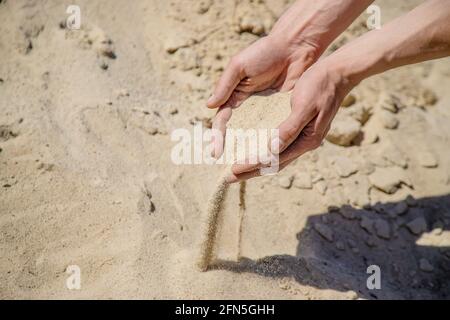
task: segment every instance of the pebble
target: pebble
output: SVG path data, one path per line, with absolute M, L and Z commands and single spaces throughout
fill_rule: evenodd
M 342 156 L 338 156 L 333 159 L 332 163 L 335 169 L 339 176 L 343 178 L 348 177 L 358 171 L 358 167 L 357 166 L 350 158 Z
M 341 241 L 337 241 L 336 244 L 336 248 L 339 250 L 344 251 L 345 249 L 345 243 Z
M 339 209 L 339 213 L 346 219 L 352 220 L 356 218 L 355 211 L 351 206 L 345 205 Z
M 396 102 L 397 99 L 389 93 L 383 92 L 380 96 L 380 98 L 378 102 L 379 106 L 383 109 L 393 113 L 397 113 L 399 108 Z
M 293 177 L 291 176 L 281 176 L 278 180 L 278 182 L 279 186 L 285 189 L 290 189 L 292 185 L 293 179 Z
M 341 104 L 342 107 L 349 107 L 356 103 L 356 96 L 354 94 L 350 93 L 344 99 Z
M 399 124 L 399 120 L 391 113 L 385 111 L 380 114 L 380 120 L 384 128 L 392 130 L 397 128 Z
M 427 272 L 431 272 L 435 269 L 434 268 L 430 263 L 429 261 L 424 258 L 421 258 L 419 261 L 419 269 L 422 271 Z
M 362 228 L 368 232 L 369 233 L 373 233 L 373 220 L 365 216 L 362 216 L 360 223 L 361 228 Z
M 360 134 L 361 130 L 361 124 L 356 120 L 348 116 L 336 118 L 333 122 L 330 130 L 326 138 L 330 142 L 342 146 L 350 146 L 355 138 Z
M 412 195 L 408 195 L 405 200 L 407 205 L 410 207 L 414 207 L 417 206 L 417 201 Z
M 423 233 L 427 230 L 427 225 L 426 220 L 422 217 L 418 217 L 406 224 L 406 226 L 409 230 L 409 231 L 415 235 L 419 235 Z
M 300 172 L 296 174 L 295 177 L 293 184 L 296 188 L 303 189 L 312 189 L 312 180 L 311 175 L 307 172 Z
M 377 219 L 374 221 L 374 225 L 375 231 L 378 237 L 385 239 L 390 239 L 391 235 L 390 234 L 390 227 L 387 221 L 386 221 L 382 219 Z
M 406 202 L 404 201 L 400 201 L 402 202 L 397 203 L 391 210 L 394 215 L 397 216 L 405 214 L 408 210 L 409 208 Z
M 314 225 L 314 229 L 325 239 L 330 242 L 332 242 L 334 239 L 334 234 L 331 228 L 321 223 L 315 223 Z
M 315 184 L 316 191 L 317 190 L 321 195 L 325 195 L 326 191 L 327 191 L 328 187 L 327 183 L 323 180 L 319 181 Z
M 402 182 L 410 185 L 404 175 L 403 171 L 399 168 L 392 167 L 390 168 L 377 168 L 373 174 L 369 175 L 369 180 L 372 186 L 388 194 L 392 194 L 396 192 Z
M 429 168 L 434 168 L 438 167 L 438 161 L 434 155 L 430 152 L 427 151 L 423 152 L 419 152 L 418 155 L 418 159 L 419 163 L 422 167 Z

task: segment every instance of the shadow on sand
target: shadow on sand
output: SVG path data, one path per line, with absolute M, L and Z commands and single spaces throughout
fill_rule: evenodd
M 358 209 L 347 206 L 340 208 L 330 208 L 329 212 L 313 216 L 309 218 L 304 229 L 297 234 L 298 244 L 295 256 L 287 255 L 268 256 L 257 260 L 242 258 L 239 262 L 225 261 L 217 261 L 211 269 L 220 269 L 238 273 L 245 272 L 273 278 L 291 277 L 300 284 L 322 289 L 331 289 L 344 292 L 354 290 L 360 298 L 373 299 L 450 299 L 450 250 L 448 233 L 445 237 L 447 243 L 439 243 L 443 233 L 450 229 L 450 195 L 418 199 L 409 199 L 407 207 L 405 201 L 394 203 L 379 203 L 366 209 Z M 378 265 L 381 271 L 381 290 L 368 290 L 366 283 L 369 276 L 366 269 L 371 265 Z M 332 239 L 326 239 L 317 232 L 318 225 L 332 231 Z M 388 227 L 388 234 L 383 237 L 377 236 L 376 222 Z M 408 224 L 415 219 L 414 233 Z M 424 239 L 428 239 L 428 243 L 422 243 Z

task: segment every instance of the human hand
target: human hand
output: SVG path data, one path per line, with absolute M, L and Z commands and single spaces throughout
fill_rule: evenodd
M 306 152 L 315 149 L 320 146 L 322 142 L 329 130 L 331 123 L 339 108 L 344 97 L 350 92 L 354 85 L 344 77 L 343 77 L 339 71 L 331 66 L 325 61 L 320 61 L 303 74 L 297 82 L 291 96 L 291 114 L 279 126 L 279 137 L 271 142 L 271 153 L 279 153 L 278 165 L 280 170 L 296 159 Z M 231 183 L 256 177 L 261 175 L 261 169 L 270 165 L 261 163 L 251 164 L 247 160 L 245 164 L 234 164 L 232 168 L 232 174 L 226 179 Z
M 313 63 L 318 59 L 319 53 L 318 49 L 306 42 L 295 44 L 289 44 L 275 36 L 268 36 L 260 39 L 232 58 L 216 86 L 214 93 L 208 101 L 208 107 L 213 108 L 220 107 L 213 122 L 213 128 L 224 137 L 226 130 L 226 125 L 232 114 L 232 109 L 237 107 L 251 94 L 269 89 L 280 91 L 287 91 L 291 90 L 299 76 Z M 223 151 L 223 139 L 215 139 L 213 156 L 219 158 Z
M 238 106 L 251 94 L 268 89 L 273 89 L 281 91 L 288 91 L 292 89 L 296 81 L 320 56 L 327 47 L 373 0 L 344 0 L 338 1 L 330 0 L 318 1 L 298 0 L 290 7 L 276 23 L 269 36 L 262 38 L 240 53 L 233 57 L 224 72 L 207 104 L 209 108 L 220 108 L 213 122 L 213 127 L 217 136 L 213 137 L 214 148 L 212 154 L 215 158 L 219 158 L 223 151 L 223 143 L 226 129 L 226 125 L 232 114 L 232 109 Z

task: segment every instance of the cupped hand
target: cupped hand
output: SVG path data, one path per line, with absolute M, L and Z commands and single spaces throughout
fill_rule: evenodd
M 281 91 L 290 91 L 294 86 L 296 81 L 306 69 L 316 61 L 319 55 L 318 49 L 312 44 L 304 42 L 289 45 L 278 36 L 270 35 L 257 41 L 232 58 L 218 82 L 212 95 L 207 104 L 209 108 L 219 108 L 213 123 L 213 128 L 222 135 L 221 139 L 214 139 L 213 157 L 219 158 L 223 151 L 223 141 L 226 131 L 226 125 L 232 114 L 232 109 L 239 106 L 251 94 L 269 89 Z
M 315 149 L 320 146 L 322 142 L 329 130 L 331 123 L 339 108 L 343 99 L 350 91 L 354 86 L 331 67 L 324 62 L 318 62 L 301 76 L 295 85 L 291 98 L 291 112 L 287 119 L 282 122 L 279 126 L 279 137 L 271 143 L 272 149 L 272 153 L 278 153 L 278 163 L 280 170 L 296 159 L 306 152 Z M 260 163 L 254 164 L 235 164 L 232 168 L 232 174 L 227 178 L 230 183 L 249 179 L 261 175 L 261 168 L 268 166 Z

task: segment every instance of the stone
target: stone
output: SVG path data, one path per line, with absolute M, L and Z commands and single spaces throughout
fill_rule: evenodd
M 434 155 L 430 152 L 427 151 L 423 152 L 419 152 L 417 156 L 418 156 L 418 161 L 421 166 L 427 168 L 434 168 L 438 167 L 438 161 Z
M 357 172 L 358 171 L 358 167 L 357 166 L 350 158 L 342 156 L 337 156 L 339 157 L 335 157 L 332 161 L 332 163 L 335 169 L 339 176 L 344 178 L 349 176 Z
M 427 272 L 431 272 L 435 269 L 434 268 L 427 259 L 423 258 L 422 257 L 419 261 L 419 269 L 422 271 Z
M 400 167 L 403 168 L 407 168 L 408 166 L 408 160 L 404 153 L 397 147 L 391 143 L 389 143 L 377 149 L 376 155 L 386 160 L 390 163 Z
M 328 187 L 327 183 L 323 180 L 319 181 L 315 184 L 316 191 L 317 190 L 321 195 L 325 195 L 326 191 L 327 191 Z
M 332 123 L 331 128 L 325 139 L 334 144 L 342 146 L 350 146 L 355 139 L 360 135 L 361 131 L 361 124 L 356 120 L 348 116 L 344 117 L 337 117 Z
M 381 238 L 386 239 L 390 239 L 390 227 L 387 221 L 386 221 L 382 219 L 376 219 L 374 222 L 374 226 L 376 235 Z
M 341 104 L 341 106 L 345 108 L 348 107 L 352 106 L 356 101 L 357 100 L 355 95 L 351 93 L 349 93 L 344 99 Z
M 291 176 L 282 176 L 278 179 L 278 183 L 280 186 L 281 187 L 285 189 L 290 189 L 292 185 L 293 179 L 293 177 Z
M 427 225 L 426 220 L 422 217 L 418 217 L 406 224 L 406 226 L 409 230 L 409 231 L 415 235 L 419 235 L 427 231 Z
M 402 201 L 398 203 L 391 209 L 393 214 L 396 216 L 402 215 L 406 213 L 407 212 L 409 208 L 406 202 L 404 201 Z
M 315 223 L 314 225 L 314 229 L 325 239 L 330 242 L 332 242 L 334 239 L 334 234 L 331 228 L 321 223 Z
M 362 228 L 368 232 L 368 233 L 372 234 L 373 232 L 373 220 L 365 216 L 362 216 L 360 223 L 361 228 Z
M 345 205 L 339 209 L 339 213 L 346 219 L 352 220 L 356 218 L 355 209 L 354 210 L 351 206 Z
M 295 187 L 301 189 L 312 189 L 313 184 L 312 181 L 311 175 L 307 172 L 298 172 L 300 173 L 296 173 L 293 184 L 294 186 Z
M 381 109 L 386 110 L 392 113 L 397 113 L 399 108 L 398 109 L 398 105 L 396 102 L 397 99 L 391 94 L 389 93 L 383 92 L 380 96 L 378 103 Z
M 380 113 L 380 121 L 382 124 L 384 128 L 388 129 L 393 130 L 397 128 L 399 124 L 399 121 L 392 113 L 384 111 Z
M 369 175 L 369 181 L 372 186 L 388 194 L 392 194 L 396 192 L 402 183 L 404 183 L 411 186 L 411 184 L 404 174 L 402 169 L 394 167 L 387 168 L 377 168 L 373 174 Z
M 412 195 L 408 195 L 405 200 L 406 203 L 409 207 L 413 207 L 417 206 L 417 201 Z
M 336 242 L 336 248 L 339 250 L 344 251 L 345 249 L 345 243 L 339 240 L 339 241 Z

